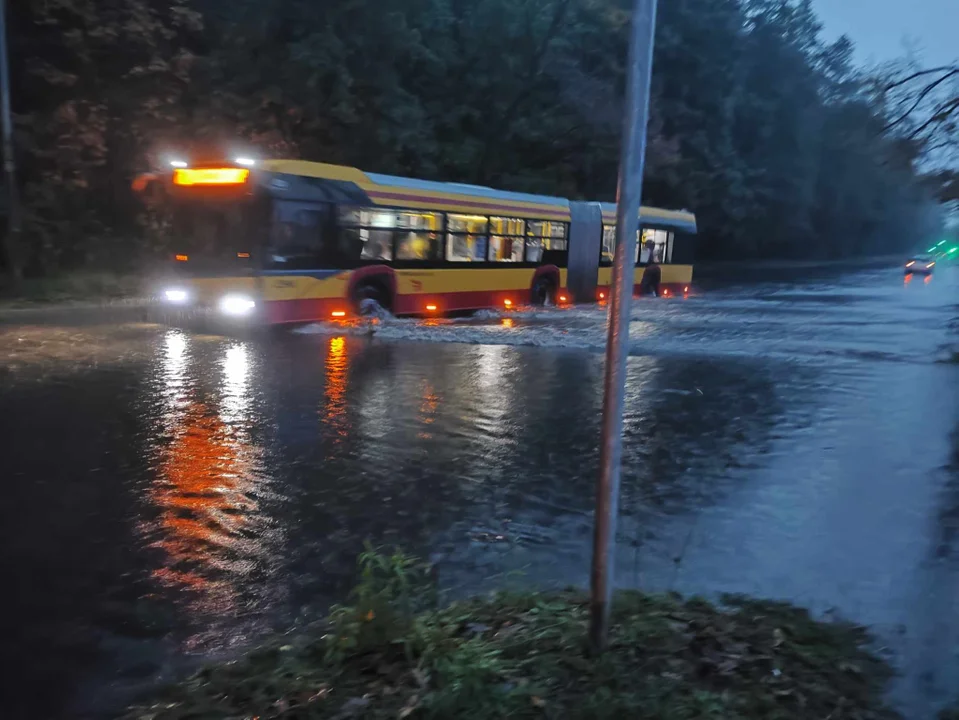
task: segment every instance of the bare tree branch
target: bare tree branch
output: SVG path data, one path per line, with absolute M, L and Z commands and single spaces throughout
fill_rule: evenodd
M 919 138 L 924 132 L 935 125 L 943 123 L 959 111 L 959 96 L 943 103 L 919 126 L 908 135 L 912 139 Z
M 947 81 L 954 77 L 959 77 L 959 68 L 955 68 L 933 82 L 929 83 L 925 87 L 918 95 L 910 107 L 897 118 L 889 123 L 882 129 L 884 133 L 896 127 L 907 120 L 912 114 L 930 94 Z
M 956 65 L 950 65 L 918 71 L 906 77 L 886 85 L 883 89 L 887 92 L 906 85 L 915 80 L 932 75 L 945 72 L 956 73 L 959 69 Z

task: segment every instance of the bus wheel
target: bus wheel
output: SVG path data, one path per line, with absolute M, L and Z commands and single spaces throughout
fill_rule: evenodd
M 354 291 L 353 300 L 354 308 L 357 315 L 367 317 L 372 317 L 391 312 L 391 306 L 387 292 L 378 284 L 367 283 L 359 287 Z
M 538 306 L 544 306 L 548 304 L 553 304 L 555 289 L 553 281 L 547 277 L 541 277 L 536 280 L 532 289 L 531 296 L 531 305 Z

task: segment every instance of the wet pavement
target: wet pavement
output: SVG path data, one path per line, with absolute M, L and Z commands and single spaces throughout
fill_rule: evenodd
M 597 470 L 605 314 L 601 307 L 483 315 L 463 321 L 385 321 L 371 339 L 362 328 L 318 327 L 251 338 L 229 338 L 134 322 L 29 318 L 0 322 L 0 430 L 5 501 L 0 507 L 3 578 L 3 717 L 107 717 L 144 688 L 211 657 L 228 657 L 268 632 L 311 620 L 350 589 L 354 557 L 365 540 L 401 546 L 437 560 L 441 584 L 454 595 L 500 587 L 585 585 L 588 577 L 593 483 Z M 617 571 L 619 585 L 694 593 L 742 592 L 785 599 L 875 627 L 883 651 L 903 670 L 893 696 L 909 718 L 924 718 L 959 693 L 959 368 L 947 361 L 959 340 L 959 268 L 905 284 L 898 269 L 803 269 L 773 283 L 743 279 L 686 300 L 640 301 L 633 310 L 625 431 L 623 496 Z

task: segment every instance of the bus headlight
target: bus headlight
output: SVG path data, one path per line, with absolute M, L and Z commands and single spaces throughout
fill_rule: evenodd
M 249 315 L 255 307 L 255 301 L 248 296 L 237 294 L 230 294 L 225 296 L 220 300 L 219 307 L 221 311 L 225 314 L 233 316 L 240 316 Z
M 164 291 L 164 297 L 166 301 L 171 304 L 181 305 L 186 303 L 189 299 L 189 294 L 185 289 L 179 288 L 169 288 Z

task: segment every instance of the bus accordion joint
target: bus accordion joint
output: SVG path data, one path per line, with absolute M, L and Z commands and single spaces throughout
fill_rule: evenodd
M 175 257 L 175 261 L 180 262 L 186 262 L 189 260 L 189 256 L 185 254 L 176 254 Z
M 173 184 L 179 186 L 190 186 L 205 185 L 209 186 L 238 185 L 246 183 L 251 171 L 247 168 L 225 167 L 227 168 L 175 168 L 173 175 Z

